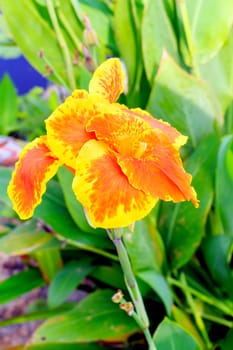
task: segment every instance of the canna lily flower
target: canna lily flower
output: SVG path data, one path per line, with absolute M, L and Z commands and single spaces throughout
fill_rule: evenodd
M 53 112 L 46 122 L 46 135 L 35 139 L 24 148 L 17 163 L 8 188 L 8 193 L 20 218 L 26 219 L 32 216 L 35 208 L 41 201 L 43 194 L 46 190 L 46 184 L 56 173 L 60 166 L 66 166 L 74 175 L 72 187 L 77 199 L 82 203 L 90 223 L 95 227 L 110 228 L 115 228 L 127 226 L 144 217 L 149 213 L 159 199 L 177 202 L 191 200 L 196 208 L 198 204 L 195 191 L 191 186 L 191 175 L 185 172 L 179 153 L 179 149 L 186 141 L 186 137 L 181 134 L 167 123 L 154 118 L 148 113 L 139 108 L 131 109 L 115 102 L 123 91 L 124 75 L 119 58 L 111 58 L 98 67 L 94 73 L 89 85 L 89 92 L 82 90 L 75 90 L 71 96 Z

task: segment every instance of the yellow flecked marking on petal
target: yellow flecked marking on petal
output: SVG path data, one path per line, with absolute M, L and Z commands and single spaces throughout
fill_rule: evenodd
M 18 162 L 17 162 L 8 187 L 8 194 L 13 203 L 13 209 L 17 212 L 21 219 L 27 219 L 32 216 L 35 208 L 41 201 L 42 196 L 46 189 L 46 184 L 55 174 L 60 164 L 57 158 L 53 155 L 48 147 L 46 135 L 36 139 L 25 147 L 21 153 Z
M 91 139 L 95 138 L 95 133 L 86 131 L 86 126 L 87 122 L 96 112 L 95 106 L 91 98 L 74 98 L 78 95 L 77 91 L 73 96 L 69 98 L 53 112 L 51 116 L 46 121 L 47 134 L 49 146 L 56 156 L 60 159 L 62 163 L 67 165 L 72 168 L 75 168 L 76 160 L 79 151 L 85 142 Z
M 112 155 L 105 144 L 99 141 L 91 140 L 86 143 L 80 151 L 77 159 L 76 174 L 73 183 L 73 189 L 78 200 L 82 203 L 86 210 L 89 218 L 93 226 L 105 228 L 114 228 L 127 226 L 147 215 L 158 200 L 135 188 L 129 184 L 127 177 L 123 173 Z
M 89 84 L 89 92 L 92 94 L 96 94 L 107 100 L 111 103 L 116 101 L 124 89 L 124 74 L 120 60 L 117 58 L 110 58 L 99 66 L 94 73 L 92 78 Z

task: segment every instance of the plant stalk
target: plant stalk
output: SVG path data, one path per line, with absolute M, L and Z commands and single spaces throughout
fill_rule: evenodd
M 126 285 L 133 302 L 136 312 L 133 317 L 138 324 L 142 330 L 149 346 L 149 350 L 157 350 L 149 330 L 149 320 L 145 308 L 144 304 L 137 282 L 132 269 L 131 263 L 129 258 L 128 253 L 122 241 L 121 235 L 119 235 L 119 230 L 113 230 L 113 232 L 107 231 L 110 238 L 114 244 L 116 248 L 122 270 L 124 274 L 124 277 Z

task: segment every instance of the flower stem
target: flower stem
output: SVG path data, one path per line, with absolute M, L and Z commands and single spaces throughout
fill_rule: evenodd
M 199 69 L 196 59 L 195 54 L 195 47 L 193 42 L 191 28 L 187 10 L 185 0 L 177 0 L 178 6 L 179 6 L 182 19 L 185 33 L 186 38 L 189 52 L 190 54 L 192 65 L 192 69 L 195 76 L 198 77 L 200 76 Z
M 149 330 L 149 322 L 142 297 L 135 277 L 132 268 L 130 260 L 126 249 L 123 243 L 120 235 L 118 230 L 114 230 L 111 232 L 107 230 L 109 236 L 116 248 L 118 255 L 121 267 L 124 274 L 125 282 L 129 293 L 131 297 L 136 311 L 133 315 L 135 320 L 141 328 L 144 334 L 146 339 L 149 346 L 149 350 L 157 350 Z
M 70 86 L 70 87 L 73 91 L 75 88 L 75 80 L 73 71 L 72 62 L 67 44 L 61 30 L 56 14 L 54 7 L 53 1 L 51 0 L 47 0 L 46 2 L 50 18 L 54 28 L 57 38 L 59 44 L 63 54 L 64 60 L 65 61 L 67 74 Z

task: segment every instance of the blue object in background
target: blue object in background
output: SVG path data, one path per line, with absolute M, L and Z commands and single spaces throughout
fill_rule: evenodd
M 23 56 L 19 56 L 21 57 L 9 59 L 0 58 L 0 81 L 7 72 L 14 84 L 17 90 L 18 95 L 22 95 L 26 93 L 35 86 L 39 86 L 44 88 L 48 86 L 48 80 L 45 78 L 33 68 Z

